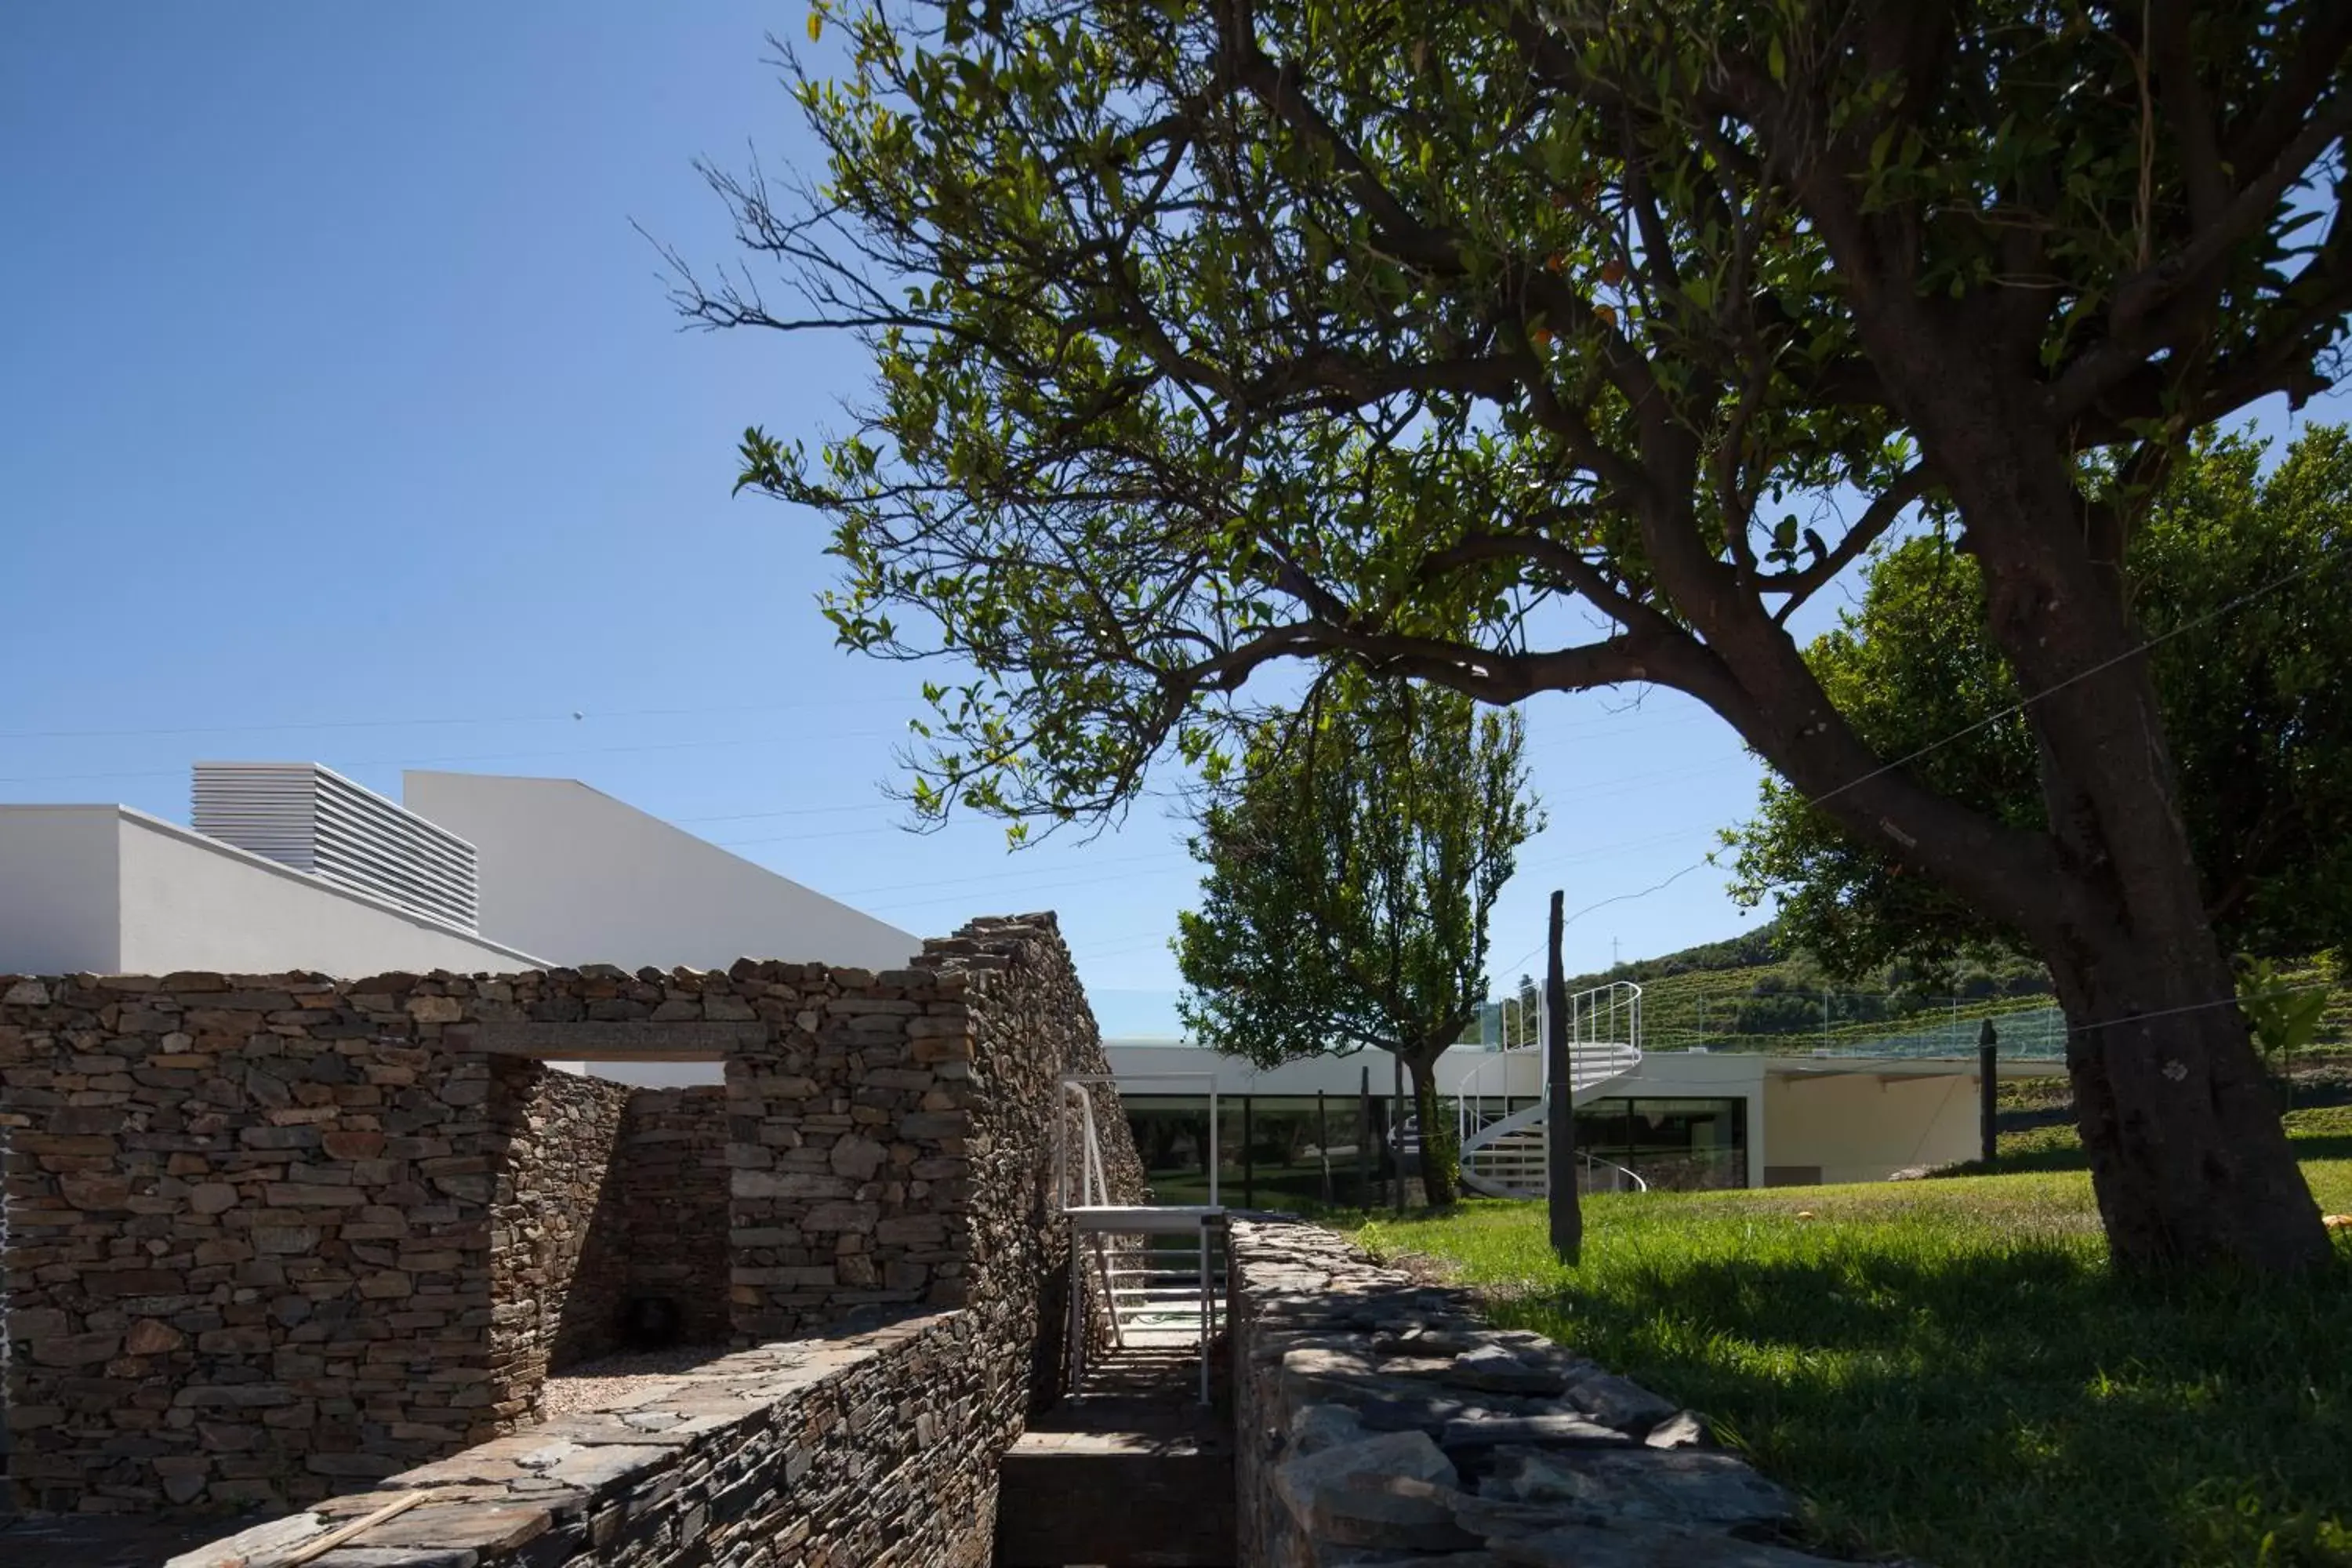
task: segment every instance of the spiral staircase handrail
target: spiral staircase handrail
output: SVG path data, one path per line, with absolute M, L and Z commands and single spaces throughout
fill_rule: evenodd
M 1459 1160 L 1463 1182 L 1474 1190 L 1501 1196 L 1540 1196 L 1548 1188 L 1542 1173 L 1547 1140 L 1528 1136 L 1548 1122 L 1549 1052 L 1540 1044 L 1496 1050 L 1493 1061 L 1480 1063 L 1465 1079 L 1456 1097 Z M 1636 983 L 1619 980 L 1570 996 L 1565 1016 L 1570 1031 L 1568 1050 L 1571 1104 L 1593 1099 L 1601 1087 L 1637 1068 L 1643 1057 L 1640 1047 L 1642 987 Z M 1484 1113 L 1486 1076 L 1490 1068 L 1500 1068 L 1507 1079 L 1509 1059 L 1531 1049 L 1543 1052 L 1535 1104 L 1510 1112 L 1507 1094 L 1503 1097 L 1506 1114 L 1489 1120 Z

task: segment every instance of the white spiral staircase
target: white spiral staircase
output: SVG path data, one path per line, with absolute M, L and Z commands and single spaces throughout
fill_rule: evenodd
M 1549 1191 L 1549 1058 L 1543 1042 L 1496 1052 L 1465 1079 L 1457 1102 L 1461 1180 L 1466 1188 L 1489 1196 L 1542 1198 Z M 1630 982 L 1616 982 L 1570 996 L 1567 1009 L 1571 1102 L 1581 1106 L 1641 1063 L 1641 986 Z M 1499 1087 L 1509 1082 L 1512 1058 L 1523 1060 L 1530 1052 L 1544 1065 L 1534 1104 L 1513 1111 Z M 1643 1184 L 1638 1175 L 1584 1155 L 1586 1188 L 1612 1190 Z M 1503 1100 L 1489 1115 L 1488 1099 Z M 1480 1092 L 1489 1081 L 1496 1087 L 1492 1092 Z

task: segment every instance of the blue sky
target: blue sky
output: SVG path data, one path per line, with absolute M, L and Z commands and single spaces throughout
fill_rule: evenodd
M 866 373 L 847 342 L 679 332 L 638 224 L 696 259 L 728 259 L 728 225 L 690 161 L 792 163 L 807 151 L 762 35 L 801 26 L 800 11 L 749 5 L 121 6 L 14 5 L 0 15 L 0 195 L 5 195 L 0 438 L 8 568 L 0 581 L 0 801 L 118 800 L 184 821 L 193 757 L 314 758 L 394 795 L 402 763 L 575 776 L 918 932 L 943 931 L 974 912 L 1055 907 L 1110 1031 L 1173 1029 L 1168 932 L 1193 887 L 1173 824 L 1143 811 L 1115 833 L 1005 856 L 1000 829 L 977 822 L 916 837 L 882 794 L 921 672 L 839 652 L 811 599 L 831 577 L 815 520 L 729 493 L 740 429 L 820 435 Z M 1535 964 L 1548 889 L 1565 886 L 1571 909 L 1642 891 L 1691 865 L 1753 800 L 1757 773 L 1728 728 L 1672 693 L 1546 697 L 1528 705 L 1532 763 L 1551 818 L 1496 912 L 1496 972 Z M 1572 924 L 1572 971 L 1729 934 L 1744 923 L 1708 869 Z

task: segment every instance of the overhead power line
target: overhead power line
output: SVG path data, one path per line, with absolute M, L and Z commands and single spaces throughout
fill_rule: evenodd
M 446 763 L 541 760 L 583 756 L 737 748 L 766 745 L 807 744 L 807 736 L 778 735 L 716 740 L 657 742 L 546 751 L 500 752 L 435 756 L 363 759 L 335 763 L 338 768 L 388 766 L 413 767 Z M 185 769 L 174 768 L 0 776 L 0 784 L 22 784 L 179 776 Z M 896 735 L 894 731 L 833 731 L 825 740 L 870 739 Z
M 1810 797 L 1801 797 L 1805 805 L 1817 806 L 1835 796 L 1927 755 L 2088 679 L 2122 665 L 2177 637 L 2214 622 L 2306 575 L 2327 563 L 2317 562 L 2284 574 L 2118 654 L 2065 678 L 1925 745 Z M 1641 891 L 1612 896 L 1568 917 L 1569 922 L 1599 908 L 1648 897 L 1713 862 L 1713 852 Z M 2182 1013 L 2202 1007 L 2235 1005 L 2235 997 L 2170 1010 Z M 1540 942 L 1519 959 L 1500 967 L 1507 971 L 1515 968 L 1544 945 Z M 2107 1027 L 2128 1019 L 2084 1026 Z M 2133 1016 L 2137 1018 L 2166 1016 L 2153 1013 Z

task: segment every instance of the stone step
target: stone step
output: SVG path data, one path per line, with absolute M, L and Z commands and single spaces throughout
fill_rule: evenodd
M 1232 1568 L 1235 1562 L 1234 1464 L 1231 1444 L 1217 1436 L 1179 1432 L 1032 1432 L 1022 1436 L 1002 1462 L 994 1562 L 998 1568 L 1065 1568 L 1076 1564 L 1111 1568 Z
M 1219 1412 L 1198 1402 L 1199 1362 L 1192 1344 L 1132 1342 L 1092 1361 L 1077 1391 L 1034 1417 L 1001 1464 L 995 1563 L 998 1568 L 1234 1568 L 1236 1546 L 1234 1452 L 1229 1423 Z

